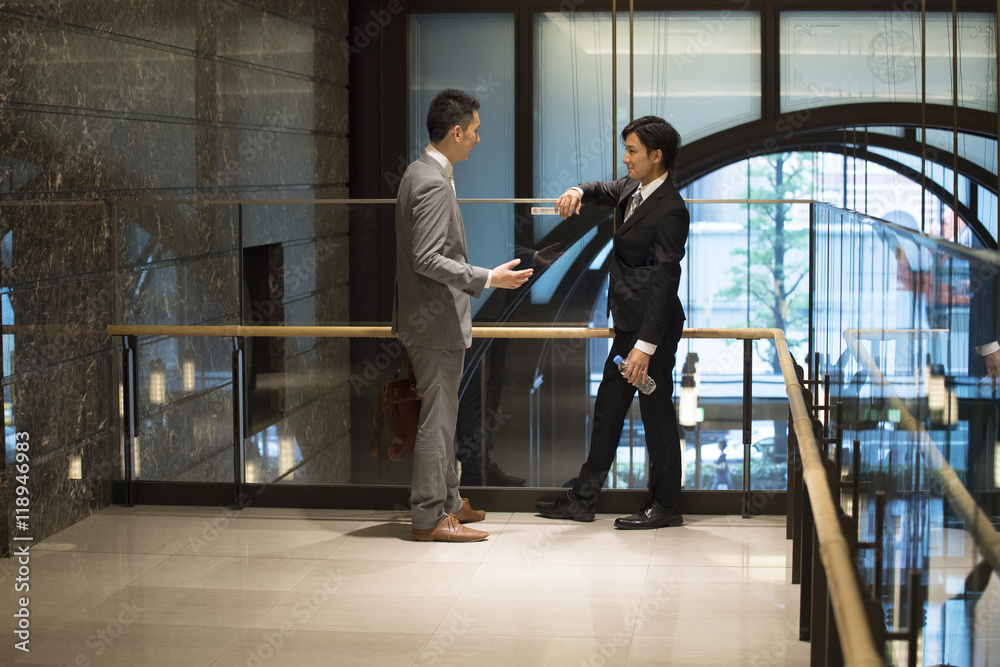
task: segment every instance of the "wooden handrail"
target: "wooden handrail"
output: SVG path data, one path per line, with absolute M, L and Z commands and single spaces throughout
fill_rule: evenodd
M 828 578 L 831 603 L 836 620 L 846 667 L 881 667 L 883 662 L 875 645 L 847 540 L 843 534 L 817 441 L 784 333 L 781 329 L 753 328 L 721 329 L 720 328 L 684 329 L 683 338 L 774 340 L 777 350 L 803 467 L 803 479 L 808 489 L 819 546 L 820 556 Z M 394 337 L 388 326 L 176 326 L 110 325 L 107 332 L 113 336 L 150 335 L 177 336 L 276 337 L 285 336 L 328 337 Z M 613 337 L 613 330 L 606 328 L 580 327 L 496 327 L 474 326 L 471 335 L 478 338 L 592 338 Z
M 171 336 L 282 337 L 389 338 L 395 337 L 389 326 L 348 325 L 337 326 L 229 325 L 109 325 L 106 330 L 110 336 Z M 610 328 L 579 327 L 504 327 L 472 326 L 472 338 L 610 338 L 615 334 Z M 735 328 L 731 329 L 685 329 L 681 337 L 687 338 L 756 340 L 761 339 L 773 339 L 773 330 L 760 328 Z
M 875 339 L 880 332 L 889 337 L 914 334 L 912 330 L 847 329 L 842 335 L 858 362 L 864 366 L 874 384 L 880 385 L 884 391 L 884 397 L 892 407 L 900 412 L 900 426 L 906 430 L 915 433 L 927 456 L 928 464 L 940 471 L 943 488 L 950 500 L 952 508 L 958 517 L 963 520 L 976 544 L 995 572 L 1000 572 L 1000 536 L 989 518 L 976 502 L 936 444 L 924 428 L 922 423 L 913 416 L 868 351 L 860 342 L 861 339 Z
M 0 206 L 95 205 L 144 206 L 169 206 L 220 205 L 224 206 L 243 205 L 253 206 L 260 205 L 350 205 L 395 204 L 396 200 L 392 198 L 375 198 L 281 199 L 243 200 L 233 199 L 92 199 L 80 199 L 67 198 L 28 201 L 20 200 L 0 200 Z M 743 205 L 796 204 L 823 204 L 827 203 L 809 199 L 705 199 L 686 199 L 686 204 L 739 204 Z M 557 198 L 458 198 L 459 203 L 545 204 L 558 202 Z
M 876 647 L 852 560 L 850 547 L 841 529 L 836 507 L 813 428 L 813 423 L 802 395 L 804 390 L 799 382 L 783 331 L 779 329 L 772 329 L 774 339 L 784 380 L 803 469 L 803 480 L 809 491 L 809 498 L 819 545 L 820 557 L 828 579 L 831 604 L 836 621 L 845 665 L 849 667 L 882 667 L 884 663 Z

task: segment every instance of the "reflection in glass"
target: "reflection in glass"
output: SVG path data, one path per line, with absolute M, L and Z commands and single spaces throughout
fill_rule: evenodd
M 858 564 L 869 591 L 873 591 L 878 563 L 883 573 L 881 602 L 889 630 L 906 630 L 906 600 L 913 591 L 926 596 L 926 625 L 922 626 L 917 664 L 988 664 L 984 652 L 1000 634 L 1000 618 L 979 613 L 994 595 L 973 532 L 967 529 L 959 500 L 964 492 L 946 483 L 946 474 L 954 473 L 990 522 L 997 526 L 1000 509 L 996 455 L 998 404 L 987 369 L 988 357 L 998 335 L 997 277 L 1000 271 L 995 254 L 965 249 L 907 229 L 818 205 L 815 214 L 817 284 L 814 312 L 817 353 L 812 373 L 830 377 L 831 402 L 843 406 L 842 427 L 846 444 L 857 440 L 859 468 L 848 462 L 841 467 L 842 478 L 859 485 L 858 506 L 842 491 L 843 509 L 857 517 L 859 540 L 872 540 L 880 527 L 886 536 L 883 551 L 864 553 Z M 905 642 L 890 642 L 890 650 L 898 664 L 909 660 Z M 885 524 L 876 526 L 876 493 L 885 493 Z M 842 453 L 846 462 L 854 458 L 853 446 Z M 917 592 L 910 575 L 918 571 Z
M 629 23 L 627 13 L 618 13 L 617 37 L 618 127 L 612 127 L 611 13 L 577 11 L 535 14 L 535 48 L 535 197 L 558 197 L 569 185 L 613 178 L 615 141 L 629 120 Z M 663 117 L 676 127 L 686 143 L 760 117 L 760 14 L 734 11 L 721 18 L 719 12 L 634 12 L 634 87 L 631 91 L 635 117 L 651 114 Z M 543 237 L 558 219 L 539 221 L 535 239 Z
M 781 93 L 781 112 L 850 103 L 886 102 L 921 103 L 921 16 L 919 11 L 857 12 L 830 11 L 818 12 L 792 12 L 780 13 Z M 996 52 L 995 17 L 990 14 L 960 13 L 958 27 L 959 88 L 958 105 L 996 113 L 996 95 L 987 82 L 996 81 Z M 952 105 L 952 30 L 950 13 L 928 12 L 926 26 L 926 99 L 928 104 Z

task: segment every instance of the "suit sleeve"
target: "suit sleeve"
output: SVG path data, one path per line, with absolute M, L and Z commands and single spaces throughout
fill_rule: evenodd
M 411 218 L 412 230 L 412 255 L 413 269 L 421 275 L 477 297 L 483 292 L 489 275 L 489 270 L 458 261 L 445 255 L 446 247 L 456 241 L 448 237 L 453 223 L 452 216 L 451 192 L 447 192 L 448 183 L 434 181 L 415 191 Z
M 609 182 L 595 181 L 577 185 L 583 191 L 582 203 L 596 203 L 602 206 L 615 207 L 619 204 L 620 199 L 629 178 L 623 178 L 616 181 L 607 181 Z
M 674 202 L 667 213 L 656 224 L 652 253 L 653 257 L 650 292 L 645 313 L 638 337 L 641 340 L 658 345 L 662 343 L 667 331 L 674 322 L 684 317 L 678 307 L 679 301 L 678 295 L 681 275 L 681 262 L 684 256 L 689 227 L 689 213 L 683 202 Z

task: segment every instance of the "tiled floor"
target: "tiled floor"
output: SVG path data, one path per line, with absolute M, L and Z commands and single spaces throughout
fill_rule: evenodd
M 808 665 L 808 645 L 797 640 L 799 587 L 790 584 L 791 543 L 785 540 L 784 517 L 687 516 L 685 527 L 655 531 L 617 531 L 611 515 L 600 515 L 595 523 L 555 522 L 529 514 L 491 513 L 481 526 L 492 534 L 487 542 L 468 544 L 420 543 L 410 540 L 408 513 L 250 508 L 236 514 L 221 508 L 112 507 L 32 547 L 30 562 L 31 653 L 13 649 L 14 562 L 0 561 L 3 583 L 0 664 L 258 667 L 284 665 L 438 665 L 521 665 L 589 667 L 657 665 L 740 666 Z

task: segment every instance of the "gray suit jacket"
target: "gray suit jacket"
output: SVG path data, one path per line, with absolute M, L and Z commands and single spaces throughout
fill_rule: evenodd
M 449 350 L 468 348 L 471 344 L 471 298 L 479 296 L 484 289 L 489 275 L 489 270 L 468 264 L 464 224 L 456 196 L 443 168 L 429 155 L 425 153 L 407 167 L 400 184 L 395 214 L 397 257 L 392 329 L 404 343 Z

